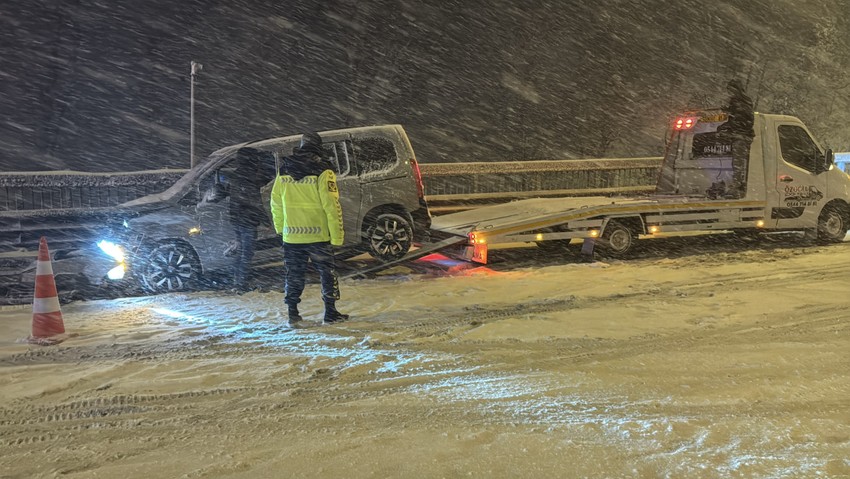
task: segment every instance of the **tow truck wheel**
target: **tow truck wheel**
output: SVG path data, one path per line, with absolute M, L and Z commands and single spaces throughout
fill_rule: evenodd
M 381 213 L 372 220 L 366 232 L 367 239 L 370 255 L 382 262 L 388 262 L 396 260 L 404 256 L 412 246 L 413 231 L 409 221 L 399 215 L 390 213 Z
M 604 256 L 608 256 L 616 258 L 626 257 L 632 250 L 637 239 L 635 233 L 625 225 L 615 220 L 610 220 L 606 226 L 598 246 Z
M 137 270 L 142 287 L 147 293 L 156 294 L 191 290 L 199 285 L 201 274 L 201 267 L 193 249 L 184 243 L 176 242 L 164 242 L 156 245 L 145 254 L 135 261 L 143 262 Z
M 846 216 L 838 208 L 826 208 L 821 214 L 818 221 L 817 236 L 818 241 L 822 243 L 830 243 L 841 242 L 847 234 L 848 228 L 848 224 Z

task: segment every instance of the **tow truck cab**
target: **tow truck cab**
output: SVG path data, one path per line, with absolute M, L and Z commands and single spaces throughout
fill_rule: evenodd
M 436 229 L 469 236 L 463 257 L 482 263 L 487 263 L 487 250 L 491 245 L 536 242 L 538 247 L 560 254 L 576 239 L 590 240 L 608 257 L 626 257 L 638 238 L 657 235 L 726 232 L 730 231 L 750 236 L 766 232 L 797 231 L 825 243 L 842 241 L 850 228 L 850 176 L 835 166 L 833 152 L 820 146 L 800 120 L 789 116 L 754 113 L 753 135 L 747 153 L 741 146 L 742 138 L 749 140 L 749 135 L 736 135 L 723 126 L 730 119 L 720 110 L 687 111 L 671 120 L 667 143 L 654 195 L 634 198 L 580 197 L 528 199 L 439 218 Z M 726 185 L 733 183 L 733 175 L 744 191 L 728 191 Z M 733 148 L 741 164 L 733 166 Z
M 779 230 L 818 229 L 818 236 L 822 239 L 833 240 L 846 234 L 850 216 L 850 177 L 834 165 L 834 155 L 831 149 L 823 148 L 800 120 L 790 116 L 754 113 L 754 137 L 750 146 L 744 200 L 766 202 L 764 228 Z M 686 111 L 672 120 L 668 136 L 668 145 L 662 165 L 656 190 L 657 195 L 679 195 L 712 199 L 721 196 L 726 186 L 731 184 L 733 168 L 732 145 L 729 135 L 718 129 L 729 119 L 721 110 Z M 822 231 L 825 225 L 830 231 Z

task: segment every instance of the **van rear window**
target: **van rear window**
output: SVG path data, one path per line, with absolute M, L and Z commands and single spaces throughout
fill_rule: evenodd
M 388 169 L 397 163 L 397 154 L 393 143 L 389 140 L 385 138 L 375 137 L 367 137 L 354 140 L 353 144 L 356 163 L 361 174 Z

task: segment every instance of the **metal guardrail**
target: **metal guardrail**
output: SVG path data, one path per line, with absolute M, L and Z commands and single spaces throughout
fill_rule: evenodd
M 606 188 L 616 188 L 655 185 L 661 162 L 660 158 L 556 160 L 509 162 L 486 162 L 442 164 L 421 164 L 427 195 L 459 195 L 526 191 L 575 190 Z
M 561 160 L 544 160 L 513 162 L 483 162 L 427 164 L 420 165 L 425 185 L 426 196 L 432 213 L 441 214 L 471 208 L 479 205 L 505 202 L 529 197 L 643 194 L 651 193 L 654 189 L 662 158 L 657 157 L 645 158 Z
M 91 173 L 67 171 L 23 173 L 0 173 L 0 211 L 16 211 L 102 208 L 116 205 L 143 196 L 165 190 L 184 174 L 186 170 L 156 170 L 152 171 L 119 173 Z
M 425 195 L 438 212 L 442 207 L 456 203 L 472 204 L 503 201 L 530 196 L 570 196 L 592 194 L 617 194 L 652 191 L 662 158 L 632 158 L 628 159 L 601 159 L 419 164 L 425 184 Z M 122 173 L 91 173 L 67 171 L 0 174 L 0 213 L 15 211 L 87 209 L 109 207 L 149 194 L 160 192 L 172 185 L 187 170 L 154 170 Z

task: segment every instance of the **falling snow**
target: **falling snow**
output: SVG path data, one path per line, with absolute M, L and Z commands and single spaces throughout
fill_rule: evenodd
M 623 1 L 568 2 L 337 0 L 295 5 L 291 2 L 194 0 L 177 2 L 161 0 L 128 3 L 7 0 L 0 9 L 3 71 L 0 75 L 0 146 L 5 170 L 70 169 L 88 171 L 119 171 L 186 167 L 189 163 L 190 61 L 204 65 L 195 77 L 197 153 L 202 157 L 223 146 L 253 140 L 328 129 L 392 123 L 405 125 L 422 163 L 474 161 L 660 156 L 664 126 L 670 113 L 687 107 L 719 105 L 725 98 L 724 82 L 735 76 L 744 79 L 759 111 L 797 115 L 835 151 L 850 151 L 848 136 L 850 37 L 846 2 L 840 0 L 794 1 Z
M 510 252 L 494 251 L 488 268 L 443 259 L 402 265 L 366 280 L 344 280 L 340 306 L 353 320 L 322 327 L 318 285 L 309 285 L 303 306 L 307 327 L 286 328 L 280 284 L 238 297 L 212 292 L 73 302 L 62 307 L 69 339 L 49 348 L 25 343 L 31 327 L 31 307 L 0 306 L 0 477 L 247 478 L 284 477 L 850 477 L 850 363 L 846 285 L 850 254 L 846 244 L 801 247 L 792 240 L 739 246 L 715 234 L 702 243 L 655 239 L 635 260 L 581 264 L 574 258 L 553 258 L 533 246 Z M 34 185 L 43 198 L 50 188 L 96 185 L 128 194 L 144 170 L 171 183 L 188 164 L 192 145 L 200 159 L 227 145 L 314 131 L 382 124 L 403 124 L 422 165 L 467 162 L 465 172 L 482 179 L 497 161 L 530 161 L 521 171 L 549 171 L 549 160 L 614 158 L 653 161 L 664 149 L 663 131 L 673 111 L 723 104 L 728 79 L 742 78 L 758 112 L 797 115 L 829 149 L 850 151 L 850 10 L 845 0 L 655 0 L 578 2 L 357 0 L 291 1 L 149 0 L 135 2 L 5 0 L 0 8 L 0 160 L 3 186 Z M 194 86 L 195 143 L 190 145 L 190 96 Z M 66 205 L 51 205 L 38 214 L 55 218 Z M 189 70 L 193 60 L 204 66 L 193 78 Z M 118 173 L 92 177 L 77 172 Z

